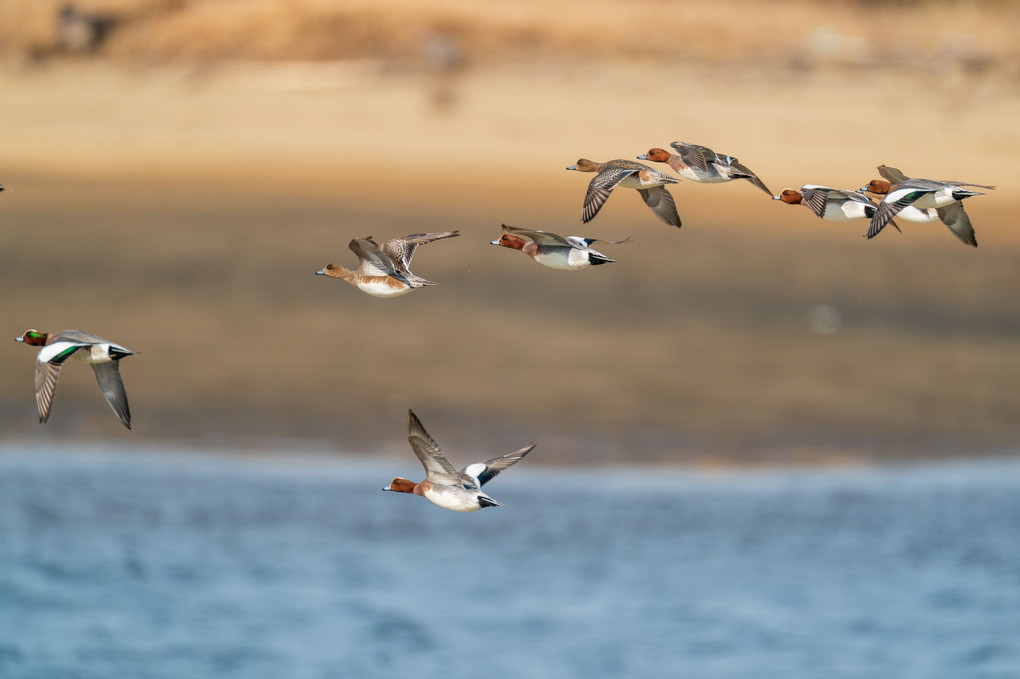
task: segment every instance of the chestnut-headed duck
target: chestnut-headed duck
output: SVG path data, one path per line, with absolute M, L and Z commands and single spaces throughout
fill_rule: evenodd
M 37 355 L 35 374 L 36 400 L 40 423 L 46 423 L 49 417 L 60 371 L 65 361 L 70 358 L 90 364 L 95 374 L 97 381 L 109 404 L 124 426 L 131 430 L 131 417 L 127 398 L 117 363 L 123 358 L 137 353 L 122 346 L 92 334 L 74 330 L 65 330 L 56 334 L 45 333 L 30 329 L 14 340 L 30 345 L 41 347 Z
M 773 196 L 773 200 L 780 200 L 785 203 L 794 205 L 799 204 L 807 207 L 820 218 L 835 221 L 846 221 L 863 218 L 871 218 L 877 209 L 873 202 L 860 192 L 839 190 L 825 186 L 808 184 L 801 187 L 799 191 L 789 188 L 784 189 L 780 194 Z
M 867 237 L 874 238 L 894 216 L 901 215 L 910 221 L 934 221 L 927 211 L 934 210 L 939 221 L 945 224 L 963 243 L 977 247 L 976 237 L 969 217 L 960 201 L 983 193 L 965 187 L 996 189 L 992 186 L 954 181 L 938 181 L 925 179 L 909 178 L 896 168 L 880 164 L 877 169 L 884 179 L 873 179 L 860 190 L 884 196 L 869 226 Z M 919 214 L 910 213 L 902 215 L 907 207 L 917 208 Z
M 418 288 L 438 284 L 411 273 L 408 267 L 417 247 L 440 239 L 458 236 L 460 231 L 414 234 L 385 241 L 380 247 L 371 237 L 350 240 L 349 247 L 359 258 L 359 268 L 354 270 L 330 263 L 315 274 L 342 279 L 370 295 L 381 297 L 399 296 Z
M 636 189 L 646 204 L 662 222 L 680 228 L 681 223 L 672 195 L 664 188 L 666 184 L 678 183 L 678 179 L 647 166 L 633 161 L 618 159 L 601 163 L 582 158 L 565 169 L 583 172 L 593 172 L 597 174 L 589 184 L 583 204 L 582 221 L 587 222 L 594 218 L 617 186 Z
M 446 459 L 438 445 L 426 431 L 417 416 L 409 409 L 408 418 L 408 439 L 413 450 L 425 469 L 426 479 L 418 483 L 399 477 L 394 478 L 389 485 L 381 490 L 417 494 L 446 509 L 463 512 L 470 512 L 493 506 L 506 506 L 482 492 L 481 487 L 501 472 L 519 461 L 534 448 L 534 443 L 515 452 L 481 462 L 469 464 L 458 472 Z
M 671 143 L 671 147 L 678 153 L 674 154 L 660 148 L 653 148 L 637 158 L 666 163 L 682 177 L 701 183 L 720 183 L 741 179 L 745 179 L 772 197 L 772 193 L 757 176 L 754 172 L 739 162 L 737 158 L 726 154 L 717 153 L 708 147 L 679 141 Z
M 602 243 L 615 245 L 629 241 L 629 238 L 621 241 L 607 241 L 594 238 L 584 238 L 576 236 L 563 236 L 551 232 L 524 229 L 503 224 L 503 235 L 489 244 L 520 250 L 539 263 L 554 269 L 567 270 L 577 270 L 616 261 L 589 247 L 596 243 Z

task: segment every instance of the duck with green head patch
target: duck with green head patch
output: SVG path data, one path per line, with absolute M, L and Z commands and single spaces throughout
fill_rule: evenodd
M 31 328 L 15 340 L 30 345 L 40 347 L 37 357 L 35 376 L 36 399 L 40 422 L 45 423 L 49 418 L 60 370 L 64 363 L 71 358 L 91 365 L 99 385 L 112 409 L 127 428 L 131 429 L 131 417 L 128 402 L 119 370 L 119 360 L 136 352 L 92 334 L 74 330 L 65 330 L 56 334 L 44 333 Z

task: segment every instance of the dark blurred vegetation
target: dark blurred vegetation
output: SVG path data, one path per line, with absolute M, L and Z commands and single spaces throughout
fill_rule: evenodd
M 923 0 L 884 1 L 772 2 L 746 0 L 706 3 L 695 0 L 569 0 L 551 5 L 544 0 L 485 2 L 474 0 L 409 0 L 326 2 L 314 0 L 13 0 L 0 6 L 0 50 L 10 55 L 42 59 L 76 53 L 151 63 L 234 59 L 283 60 L 385 59 L 395 64 L 429 63 L 450 69 L 478 63 L 502 63 L 509 59 L 576 58 L 691 60 L 763 66 L 837 64 L 858 68 L 931 66 L 942 69 L 960 63 L 971 69 L 1017 69 L 1020 46 L 1016 39 L 1020 5 L 1012 0 L 974 2 Z

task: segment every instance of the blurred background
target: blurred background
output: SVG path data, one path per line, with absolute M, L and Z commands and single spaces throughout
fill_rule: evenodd
M 1014 678 L 1020 665 L 1020 472 L 1020 190 L 1020 2 L 584 0 L 387 0 L 7 0 L 0 7 L 0 344 L 0 677 L 423 677 L 783 677 Z M 590 224 L 579 222 L 589 176 L 564 170 L 578 159 L 629 159 L 680 139 L 740 157 L 775 192 L 809 183 L 856 190 L 887 163 L 913 176 L 997 185 L 966 203 L 980 247 L 966 247 L 943 226 L 903 222 L 866 241 L 867 222 L 822 222 L 807 209 L 773 201 L 747 182 L 672 185 L 683 229 L 662 225 L 631 191 L 617 191 Z M 411 407 L 457 466 L 537 443 L 534 453 L 485 489 L 509 507 L 465 516 L 379 489 L 395 475 L 421 477 L 404 435 Z M 132 432 L 119 425 L 83 364 L 64 369 L 49 424 L 39 425 L 32 391 L 35 351 L 12 341 L 27 329 L 91 331 L 139 352 L 120 364 L 135 421 Z M 440 284 L 390 300 L 314 274 L 328 263 L 352 266 L 349 240 L 455 229 L 462 235 L 419 249 L 412 270 Z M 504 224 L 629 243 L 603 248 L 617 263 L 579 272 L 552 271 L 513 251 L 489 246 Z
M 1013 453 L 1019 432 L 1020 235 L 1016 226 L 1020 99 L 1017 3 L 872 2 L 567 2 L 551 13 L 546 2 L 348 2 L 229 0 L 83 0 L 74 4 L 36 0 L 0 7 L 0 126 L 4 136 L 0 182 L 2 323 L 11 339 L 27 328 L 91 330 L 141 353 L 121 366 L 136 422 L 132 433 L 118 429 L 87 370 L 65 370 L 51 421 L 44 429 L 35 422 L 30 351 L 10 340 L 0 345 L 7 376 L 0 387 L 0 431 L 5 438 L 165 439 L 246 446 L 271 438 L 300 439 L 340 451 L 402 449 L 406 408 L 448 426 L 456 446 L 491 441 L 495 450 L 542 440 L 542 462 L 817 463 Z M 630 158 L 677 139 L 738 156 L 775 192 L 809 182 L 856 190 L 885 162 L 911 175 L 999 185 L 966 203 L 981 247 L 968 249 L 941 225 L 909 225 L 865 241 L 866 224 L 822 222 L 805 209 L 774 202 L 745 182 L 671 187 L 685 226 L 678 232 L 656 221 L 633 193 L 622 192 L 588 225 L 578 221 L 589 176 L 563 170 L 579 158 Z M 441 285 L 396 299 L 377 299 L 312 273 L 330 262 L 352 265 L 349 239 L 459 228 L 462 237 L 419 250 L 414 270 Z M 632 242 L 609 249 L 617 264 L 575 274 L 545 269 L 516 253 L 488 246 L 503 224 Z

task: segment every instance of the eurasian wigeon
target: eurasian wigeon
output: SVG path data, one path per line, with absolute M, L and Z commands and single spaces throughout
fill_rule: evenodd
M 666 163 L 682 177 L 701 183 L 720 183 L 741 179 L 745 179 L 772 197 L 772 193 L 757 176 L 754 172 L 739 162 L 737 158 L 729 155 L 718 153 L 705 146 L 677 141 L 671 143 L 671 147 L 677 151 L 675 155 L 661 148 L 653 148 L 637 158 Z
M 877 235 L 892 218 L 903 213 L 906 208 L 913 207 L 919 211 L 919 216 L 909 213 L 903 218 L 913 221 L 935 221 L 925 212 L 934 209 L 939 220 L 943 223 L 965 244 L 977 247 L 976 237 L 969 217 L 960 201 L 984 193 L 964 188 L 973 187 L 995 190 L 994 186 L 954 181 L 939 181 L 924 179 L 908 178 L 897 168 L 881 165 L 877 168 L 884 179 L 874 179 L 860 189 L 884 197 L 871 221 L 867 235 L 869 239 Z
M 417 288 L 438 284 L 411 273 L 408 268 L 413 255 L 418 246 L 441 239 L 459 236 L 459 230 L 449 232 L 414 234 L 385 241 L 380 247 L 371 237 L 350 240 L 349 247 L 359 258 L 359 269 L 352 270 L 331 263 L 315 274 L 340 278 L 370 295 L 381 297 L 400 296 Z
M 523 229 L 503 224 L 503 236 L 490 242 L 491 245 L 497 245 L 522 251 L 539 263 L 551 268 L 563 270 L 577 270 L 616 261 L 589 247 L 595 243 L 618 244 L 626 242 L 629 238 L 622 241 L 606 241 L 594 238 L 584 238 L 576 236 L 563 236 L 547 231 Z
M 799 191 L 787 188 L 772 198 L 793 205 L 800 204 L 808 208 L 820 218 L 835 221 L 846 221 L 863 218 L 871 218 L 878 209 L 866 196 L 859 192 L 839 190 L 825 186 L 808 184 L 801 187 Z
M 587 222 L 594 218 L 617 186 L 636 189 L 646 204 L 662 222 L 672 226 L 681 227 L 681 222 L 672 195 L 663 187 L 668 184 L 678 183 L 678 179 L 642 164 L 627 160 L 618 159 L 601 163 L 582 158 L 565 169 L 583 172 L 593 172 L 597 174 L 589 184 L 583 204 L 582 221 Z
M 458 472 L 446 459 L 438 445 L 426 431 L 415 414 L 409 410 L 408 417 L 408 439 L 413 450 L 425 469 L 426 479 L 418 483 L 399 477 L 394 478 L 389 485 L 381 490 L 417 494 L 446 509 L 463 512 L 472 512 L 488 506 L 504 506 L 479 489 L 497 475 L 520 460 L 534 448 L 534 443 L 515 452 L 482 462 L 469 464 Z
M 118 361 L 136 352 L 92 334 L 74 330 L 65 330 L 55 335 L 30 329 L 14 340 L 42 348 L 38 352 L 35 374 L 36 400 L 40 423 L 48 421 L 61 368 L 66 360 L 70 358 L 90 364 L 95 374 L 98 383 L 112 409 L 127 428 L 131 430 L 131 417 L 128 402 L 119 370 Z

